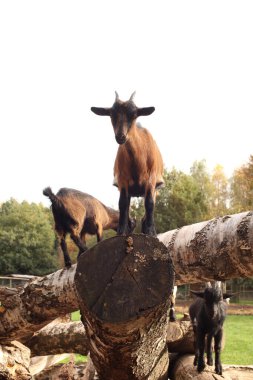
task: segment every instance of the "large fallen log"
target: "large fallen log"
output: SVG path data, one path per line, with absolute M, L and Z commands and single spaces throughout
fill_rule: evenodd
M 75 282 L 79 300 L 80 310 L 88 339 L 91 357 L 99 377 L 104 380 L 160 380 L 167 379 L 168 361 L 168 353 L 166 345 L 166 335 L 168 319 L 169 297 L 172 291 L 174 282 L 174 273 L 171 259 L 165 246 L 153 237 L 141 234 L 128 237 L 118 236 L 101 242 L 80 256 L 76 269 Z
M 163 242 L 168 248 L 172 258 L 175 269 L 177 285 L 189 283 L 204 282 L 212 280 L 219 280 L 223 281 L 228 279 L 253 276 L 253 212 L 246 212 L 217 218 L 208 221 L 199 223 L 183 227 L 179 229 L 166 232 L 158 236 L 159 240 Z
M 168 248 L 175 268 L 177 284 L 202 282 L 214 280 L 224 280 L 230 278 L 253 277 L 253 212 L 245 212 L 183 227 L 180 229 L 167 232 L 158 236 L 159 240 L 163 242 Z M 33 280 L 25 286 L 23 290 L 19 291 L 7 290 L 0 287 L 0 299 L 2 306 L 0 313 L 0 343 L 7 343 L 14 339 L 25 342 L 35 332 L 57 317 L 76 310 L 79 308 L 74 288 L 74 277 L 76 268 L 74 264 L 70 269 L 58 271 L 47 276 Z
M 167 345 L 169 353 L 179 353 L 183 354 L 186 353 L 190 354 L 194 354 L 194 335 L 192 325 L 190 320 L 177 320 L 174 322 L 169 322 L 167 330 Z
M 170 379 L 175 380 L 237 380 L 252 380 L 253 376 L 253 366 L 233 366 L 223 365 L 223 375 L 217 375 L 214 370 L 214 367 L 206 366 L 204 372 L 198 373 L 196 367 L 193 366 L 194 355 L 184 355 L 178 357 L 175 362 L 171 369 L 170 374 Z
M 36 278 L 29 282 L 22 290 L 16 290 L 13 294 L 13 290 L 8 288 L 0 288 L 0 299 L 3 311 L 0 314 L 0 343 L 3 344 L 9 342 L 14 339 L 21 342 L 25 341 L 32 336 L 34 332 L 39 330 L 57 317 L 62 316 L 79 309 L 78 303 L 74 289 L 74 277 L 76 266 L 73 265 L 69 270 L 61 270 L 41 278 Z
M 41 355 L 53 355 L 65 353 L 78 353 L 84 355 L 88 355 L 88 346 L 87 339 L 82 322 L 71 322 L 63 323 L 59 322 L 53 325 L 49 324 L 37 332 L 29 339 L 24 343 L 29 347 L 31 351 L 31 357 Z
M 31 350 L 31 357 L 39 355 L 53 355 L 65 353 L 76 353 L 84 355 L 87 355 L 88 351 L 88 342 L 84 327 L 82 322 L 75 322 L 59 323 L 52 326 L 50 324 L 37 332 L 30 339 L 25 342 L 26 346 Z M 169 353 L 170 352 L 185 353 L 194 354 L 194 338 L 192 326 L 190 320 L 177 320 L 174 322 L 169 322 L 167 329 L 167 335 L 166 340 Z

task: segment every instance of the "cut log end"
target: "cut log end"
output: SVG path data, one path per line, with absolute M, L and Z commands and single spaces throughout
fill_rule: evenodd
M 174 270 L 168 250 L 157 238 L 141 234 L 128 236 L 119 236 L 103 241 L 81 255 L 77 265 L 75 281 L 82 318 L 88 339 L 92 359 L 100 379 L 107 380 L 126 380 L 130 379 L 163 380 L 167 378 L 168 360 L 168 353 L 166 343 L 166 334 L 168 318 L 169 297 L 172 291 L 174 283 Z
M 150 309 L 162 303 L 167 301 L 174 282 L 174 273 L 172 263 L 167 248 L 155 238 L 143 234 L 127 236 L 117 236 L 103 241 L 81 255 L 77 265 L 75 280 L 76 287 L 78 291 L 79 298 L 87 304 L 87 308 L 101 320 L 114 323 L 131 319 L 142 314 L 142 312 Z

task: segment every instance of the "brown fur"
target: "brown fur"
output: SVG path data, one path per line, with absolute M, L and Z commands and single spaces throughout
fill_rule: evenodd
M 128 138 L 125 144 L 119 146 L 114 165 L 114 174 L 119 190 L 125 188 L 130 196 L 145 196 L 149 187 L 152 191 L 154 195 L 156 187 L 163 183 L 163 162 L 161 154 L 152 136 L 148 130 L 140 127 L 134 122 L 131 127 L 130 131 L 128 133 Z M 136 187 L 136 191 L 132 191 L 130 190 Z
M 142 232 L 151 235 L 156 235 L 154 224 L 154 208 L 156 196 L 156 189 L 160 187 L 164 184 L 163 175 L 164 170 L 162 157 L 156 143 L 148 130 L 137 125 L 136 120 L 139 116 L 147 116 L 154 112 L 155 108 L 151 107 L 138 108 L 133 101 L 134 93 L 127 102 L 121 101 L 116 92 L 116 98 L 112 108 L 92 107 L 91 110 L 96 114 L 102 116 L 110 116 L 114 131 L 116 140 L 119 146 L 114 165 L 114 185 L 118 187 L 120 192 L 119 206 L 120 214 L 118 234 L 126 234 L 130 233 L 128 225 L 129 216 L 130 198 L 133 196 L 141 196 L 145 197 L 145 215 L 142 221 Z
M 71 238 L 79 249 L 79 254 L 86 250 L 86 234 L 97 235 L 97 242 L 103 239 L 103 230 L 112 229 L 117 231 L 119 216 L 119 212 L 108 207 L 92 196 L 77 190 L 65 188 L 60 189 L 55 196 L 50 188 L 45 188 L 43 194 L 49 197 L 52 203 L 52 211 L 55 223 L 55 230 L 60 240 L 61 247 L 63 251 L 65 263 L 67 267 L 71 266 L 71 262 L 65 240 L 67 234 L 69 233 Z

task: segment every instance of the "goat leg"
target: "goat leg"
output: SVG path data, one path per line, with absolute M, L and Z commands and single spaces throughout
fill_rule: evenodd
M 197 366 L 197 370 L 198 372 L 202 372 L 204 370 L 205 366 L 204 354 L 205 348 L 205 335 L 203 332 L 199 331 L 197 331 L 197 345 L 199 353 L 198 361 Z
M 63 237 L 62 239 L 61 237 L 60 244 L 61 248 L 63 253 L 65 266 L 66 268 L 70 268 L 72 264 L 68 251 L 67 246 L 65 239 L 65 237 Z
M 211 366 L 213 366 L 212 348 L 212 340 L 213 336 L 212 333 L 209 333 L 207 337 L 207 364 Z
M 70 236 L 73 241 L 77 246 L 79 249 L 78 258 L 81 254 L 81 253 L 85 252 L 88 248 L 87 247 L 83 242 L 80 237 L 73 234 L 70 235 Z
M 215 371 L 218 375 L 222 375 L 222 366 L 220 357 L 221 349 L 221 344 L 223 332 L 221 328 L 217 333 L 214 338 L 215 344 L 214 343 L 215 357 Z
M 129 227 L 129 214 L 130 198 L 126 191 L 127 190 L 123 188 L 120 192 L 119 205 L 119 213 L 120 211 L 119 222 L 117 232 L 118 235 L 126 235 L 130 233 L 131 232 Z
M 152 196 L 152 191 L 150 190 L 148 190 L 145 197 L 145 203 L 144 201 L 145 209 L 145 215 L 142 221 L 142 233 L 153 236 L 157 236 L 154 223 L 154 214 L 155 198 L 156 197 Z

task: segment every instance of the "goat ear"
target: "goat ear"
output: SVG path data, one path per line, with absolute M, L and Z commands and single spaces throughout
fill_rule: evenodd
M 204 292 L 202 291 L 196 291 L 190 290 L 190 292 L 198 297 L 203 298 L 204 298 Z
M 223 295 L 223 299 L 227 299 L 232 297 L 234 294 L 230 293 L 224 293 Z
M 141 108 L 138 108 L 137 110 L 137 114 L 138 118 L 140 116 L 147 116 L 151 114 L 155 111 L 155 107 L 145 107 Z
M 94 107 L 93 107 L 91 107 L 91 111 L 95 113 L 96 115 L 103 116 L 110 116 L 110 112 L 111 108 Z

